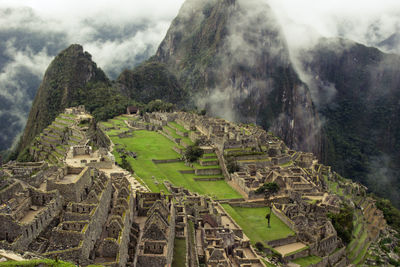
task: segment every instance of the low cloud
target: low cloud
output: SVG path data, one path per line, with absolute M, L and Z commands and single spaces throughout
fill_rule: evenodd
M 379 156 L 371 157 L 369 161 L 370 171 L 367 177 L 366 182 L 371 191 L 378 192 L 380 196 L 385 198 L 390 199 L 395 206 L 400 206 L 400 197 L 398 193 L 399 188 L 397 180 L 398 174 L 399 176 L 399 171 L 395 169 L 392 161 L 389 155 L 383 154 Z
M 17 1 L 5 0 L 0 3 L 0 66 L 0 125 L 2 129 L 0 133 L 0 151 L 9 148 L 25 125 L 31 104 L 41 80 L 48 65 L 57 53 L 74 43 L 79 43 L 91 54 L 93 59 L 107 74 L 110 78 L 115 79 L 123 69 L 132 68 L 153 54 L 164 36 L 172 20 L 176 15 L 183 0 L 149 1 L 86 1 L 39 1 L 27 0 Z
M 310 0 L 265 0 L 271 5 L 287 34 L 286 35 L 289 45 L 302 46 L 309 46 L 315 37 L 343 37 L 367 45 L 375 45 L 398 31 L 400 24 L 400 2 L 396 0 L 371 0 L 367 1 L 357 0 L 350 1 L 340 0 L 333 1 L 325 0 L 320 1 Z
M 313 100 L 317 107 L 321 107 L 330 104 L 336 93 L 335 84 L 323 82 L 311 71 L 304 66 L 313 60 L 307 52 L 320 42 L 321 38 L 333 38 L 338 37 L 358 42 L 368 46 L 376 46 L 386 52 L 393 52 L 400 51 L 400 38 L 396 39 L 388 45 L 382 45 L 381 42 L 397 33 L 400 28 L 400 2 L 395 0 L 390 0 L 382 1 L 376 0 L 364 1 L 358 0 L 350 1 L 340 0 L 334 1 L 324 0 L 320 1 L 310 0 L 264 0 L 271 6 L 284 32 L 290 53 L 290 58 L 301 79 L 309 86 Z M 334 42 L 328 48 L 337 53 L 342 53 L 350 43 L 344 41 L 339 44 Z
M 89 1 L 73 0 L 65 1 L 3 0 L 0 4 L 0 85 L 0 126 L 6 125 L 5 114 L 9 114 L 18 126 L 11 136 L 22 130 L 33 98 L 39 83 L 51 59 L 61 50 L 73 43 L 83 44 L 85 50 L 92 54 L 94 60 L 113 80 L 124 68 L 132 68 L 153 54 L 164 36 L 172 20 L 176 15 L 184 0 L 150 0 L 146 1 L 136 0 L 119 0 L 110 2 L 105 0 Z M 295 0 L 262 0 L 271 6 L 284 31 L 291 58 L 296 58 L 296 52 L 300 48 L 309 47 L 316 43 L 319 36 L 330 37 L 342 36 L 369 45 L 378 45 L 400 30 L 400 4 L 397 0 L 373 1 L 354 0 L 350 2 L 342 0 L 335 1 Z M 234 33 L 240 31 L 241 24 L 231 25 L 231 51 L 239 52 L 245 64 L 251 66 L 257 58 L 257 51 L 249 50 L 243 51 L 242 36 Z M 395 52 L 400 50 L 400 42 L 394 36 L 390 41 L 379 46 L 386 51 Z M 241 5 L 247 5 L 252 14 L 258 16 L 264 11 L 256 9 L 257 1 L 239 1 Z M 187 9 L 196 10 L 197 4 L 203 1 L 188 1 Z M 0 138 L 0 150 L 10 146 L 10 142 Z M 334 84 L 324 85 L 330 95 L 334 94 Z M 269 47 L 277 49 L 275 54 L 279 55 L 282 46 L 271 43 Z M 9 140 L 10 133 L 2 131 L 0 135 L 7 135 Z M 253 24 L 254 35 L 259 27 Z M 217 93 L 213 99 L 219 99 Z M 209 0 L 211 4 L 217 0 Z M 268 17 L 263 23 L 268 23 Z M 246 92 L 252 95 L 256 92 Z M 244 21 L 240 18 L 236 21 Z

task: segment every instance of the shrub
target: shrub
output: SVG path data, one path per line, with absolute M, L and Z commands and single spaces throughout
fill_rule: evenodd
M 33 156 L 29 153 L 29 149 L 28 147 L 24 149 L 19 156 L 18 155 L 17 161 L 22 162 L 30 162 L 34 161 L 34 160 Z
M 240 169 L 240 168 L 236 161 L 232 160 L 233 159 L 228 159 L 227 164 L 227 169 L 229 173 L 233 173 L 239 171 Z
M 186 160 L 186 161 L 190 162 L 194 162 L 195 161 L 203 155 L 203 151 L 200 147 L 195 144 L 195 145 L 188 146 L 185 151 L 184 156 Z
M 334 227 L 337 232 L 338 236 L 347 244 L 350 243 L 353 229 L 353 214 L 354 212 L 352 208 L 348 205 L 344 205 L 338 214 L 330 213 L 329 212 L 328 216 L 331 220 Z
M 121 155 L 121 168 L 125 169 L 131 173 L 133 173 L 134 172 L 131 166 L 127 160 L 125 155 Z
M 262 251 L 264 250 L 264 245 L 260 242 L 256 242 L 255 246 L 257 250 Z

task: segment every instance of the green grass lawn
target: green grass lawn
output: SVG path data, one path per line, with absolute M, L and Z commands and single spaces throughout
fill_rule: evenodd
M 112 128 L 113 126 L 114 125 L 110 122 L 101 122 L 100 124 L 107 128 Z
M 66 117 L 74 118 L 78 117 L 77 116 L 73 114 L 70 114 L 62 113 L 60 114 Z
M 215 168 L 219 169 L 220 167 L 219 165 L 203 166 L 196 162 L 194 162 L 193 165 L 194 168 L 199 169 L 217 169 Z
M 181 125 L 175 122 L 168 122 L 169 125 L 174 127 L 180 131 L 184 133 L 186 132 L 190 132 L 187 130 Z
M 216 157 L 214 158 L 200 158 L 199 160 L 203 162 L 214 161 L 218 160 L 217 159 Z
M 118 129 L 114 129 L 107 131 L 107 135 L 111 136 L 113 135 L 117 135 L 124 132 L 129 131 L 129 128 L 122 128 Z
M 251 208 L 233 207 L 228 204 L 221 204 L 224 208 L 230 215 L 240 226 L 251 241 L 253 245 L 257 242 L 261 242 L 265 244 L 268 241 L 274 240 L 287 237 L 295 233 L 271 212 L 271 220 L 270 222 L 271 228 L 267 228 L 267 221 L 265 217 L 269 209 L 265 207 L 261 208 Z
M 34 259 L 36 260 L 16 261 L 10 261 L 2 262 L 1 261 L 0 266 L 9 266 L 7 267 L 13 266 L 17 267 L 22 266 L 30 267 L 39 266 L 43 266 L 62 267 L 73 267 L 77 265 L 67 262 L 61 261 L 61 260 L 57 262 L 55 260 L 45 259 Z
M 357 251 L 361 250 L 362 252 L 362 248 L 366 248 L 364 247 L 362 247 L 364 243 L 368 236 L 368 232 L 364 230 L 360 238 L 359 239 L 355 239 L 356 244 L 357 243 L 353 250 L 348 253 L 349 259 L 352 260 L 356 258 L 357 256 L 361 256 L 359 255 L 363 253 L 361 253 L 357 255 Z
M 305 267 L 314 264 L 319 263 L 322 259 L 320 257 L 316 256 L 306 256 L 308 257 L 299 258 L 292 261 L 293 262 L 300 265 L 300 266 Z
M 291 161 L 288 162 L 280 165 L 280 166 L 285 167 L 287 167 L 293 165 L 293 162 Z
M 132 132 L 133 137 L 129 138 L 121 138 L 114 136 L 110 137 L 117 149 L 120 144 L 128 150 L 134 152 L 138 155 L 136 159 L 128 157 L 127 160 L 132 166 L 135 172 L 148 186 L 154 192 L 158 192 L 161 190 L 167 191 L 162 181 L 168 180 L 177 186 L 182 186 L 192 191 L 222 199 L 241 198 L 241 195 L 228 185 L 224 180 L 220 181 L 194 181 L 195 174 L 181 174 L 178 170 L 194 170 L 182 162 L 173 163 L 154 164 L 151 159 L 176 159 L 182 156 L 171 148 L 176 144 L 157 132 L 142 130 Z M 114 154 L 118 163 L 120 161 L 120 157 L 114 148 Z
M 185 267 L 186 265 L 186 241 L 185 239 L 181 239 L 175 238 L 174 243 L 174 255 L 172 265 L 174 267 Z
M 174 129 L 168 126 L 163 126 L 163 130 L 164 128 L 165 130 L 164 132 L 168 134 L 172 137 L 176 139 L 180 139 L 183 137 L 179 135 L 178 135 Z
M 180 135 L 175 132 L 177 131 L 169 126 L 164 126 L 162 127 L 166 129 L 167 130 L 168 130 L 169 135 L 174 138 L 177 139 L 182 139 L 180 140 L 184 142 L 184 143 L 188 145 L 192 145 L 194 144 L 190 139 L 189 137 L 185 137 Z

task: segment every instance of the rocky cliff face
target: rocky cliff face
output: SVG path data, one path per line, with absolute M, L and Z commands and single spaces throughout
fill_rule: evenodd
M 180 83 L 197 106 L 204 107 L 213 115 L 236 121 L 259 124 L 281 136 L 290 147 L 319 153 L 320 147 L 319 121 L 307 85 L 300 80 L 289 59 L 289 53 L 281 30 L 269 6 L 254 0 L 212 0 L 204 1 L 188 0 L 184 4 L 168 31 L 153 60 L 164 63 L 177 77 Z
M 57 56 L 51 63 L 46 71 L 42 82 L 38 90 L 31 109 L 28 119 L 27 124 L 20 142 L 18 149 L 20 151 L 26 147 L 33 139 L 38 134 L 55 119 L 58 114 L 72 103 L 75 90 L 84 88 L 87 84 L 99 82 L 109 83 L 107 77 L 101 69 L 97 68 L 96 64 L 91 59 L 91 55 L 83 50 L 82 46 L 78 45 L 71 45 Z
M 322 101 L 317 109 L 326 121 L 324 128 L 325 135 L 323 161 L 335 167 L 340 174 L 360 181 L 369 186 L 371 190 L 382 196 L 389 197 L 396 205 L 400 207 L 400 200 L 397 193 L 400 188 L 399 174 L 400 160 L 400 122 L 400 56 L 386 54 L 375 48 L 364 46 L 347 40 L 337 39 L 321 39 L 318 45 L 309 51 L 304 51 L 302 60 L 304 69 L 313 77 L 310 82 L 316 89 L 316 99 Z

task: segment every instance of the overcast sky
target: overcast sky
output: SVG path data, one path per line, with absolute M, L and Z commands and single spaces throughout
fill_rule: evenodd
M 400 31 L 400 1 L 396 0 L 267 0 L 273 8 L 283 27 L 286 32 L 286 36 L 290 45 L 302 45 L 309 46 L 315 36 L 333 37 L 343 37 L 368 45 L 375 45 L 384 40 L 393 34 Z
M 59 0 L 55 1 L 33 0 L 0 0 L 0 8 L 4 9 L 10 7 L 19 10 L 11 16 L 1 16 L 0 23 L 0 30 L 21 28 L 27 30 L 56 33 L 62 33 L 66 35 L 63 40 L 65 46 L 71 43 L 80 43 L 91 53 L 95 61 L 109 74 L 114 78 L 121 69 L 142 60 L 144 55 L 153 53 L 165 34 L 171 21 L 176 15 L 184 0 L 117 0 L 113 1 L 99 0 L 94 1 L 86 0 Z M 341 36 L 370 45 L 388 37 L 400 28 L 400 0 L 394 0 L 293 0 L 259 0 L 269 2 L 282 24 L 290 42 L 299 43 L 300 38 L 302 42 L 309 43 L 311 37 L 316 37 L 313 33 L 328 37 Z M 41 69 L 45 68 L 50 58 L 41 61 Z M 21 9 L 25 7 L 32 8 L 32 13 Z
M 82 44 L 85 50 L 92 54 L 94 60 L 113 80 L 124 68 L 132 68 L 153 54 L 166 33 L 171 22 L 178 12 L 184 0 L 115 0 L 111 1 L 99 0 L 0 0 L 0 127 L 7 125 L 7 130 L 0 130 L 0 151 L 13 140 L 16 132 L 20 132 L 25 125 L 26 119 L 31 103 L 45 71 L 50 62 L 58 52 L 74 43 Z M 375 45 L 400 29 L 400 0 L 259 0 L 269 2 L 282 25 L 291 49 L 312 45 L 319 36 L 331 37 L 342 36 L 369 45 Z M 393 48 L 392 52 L 400 51 Z

